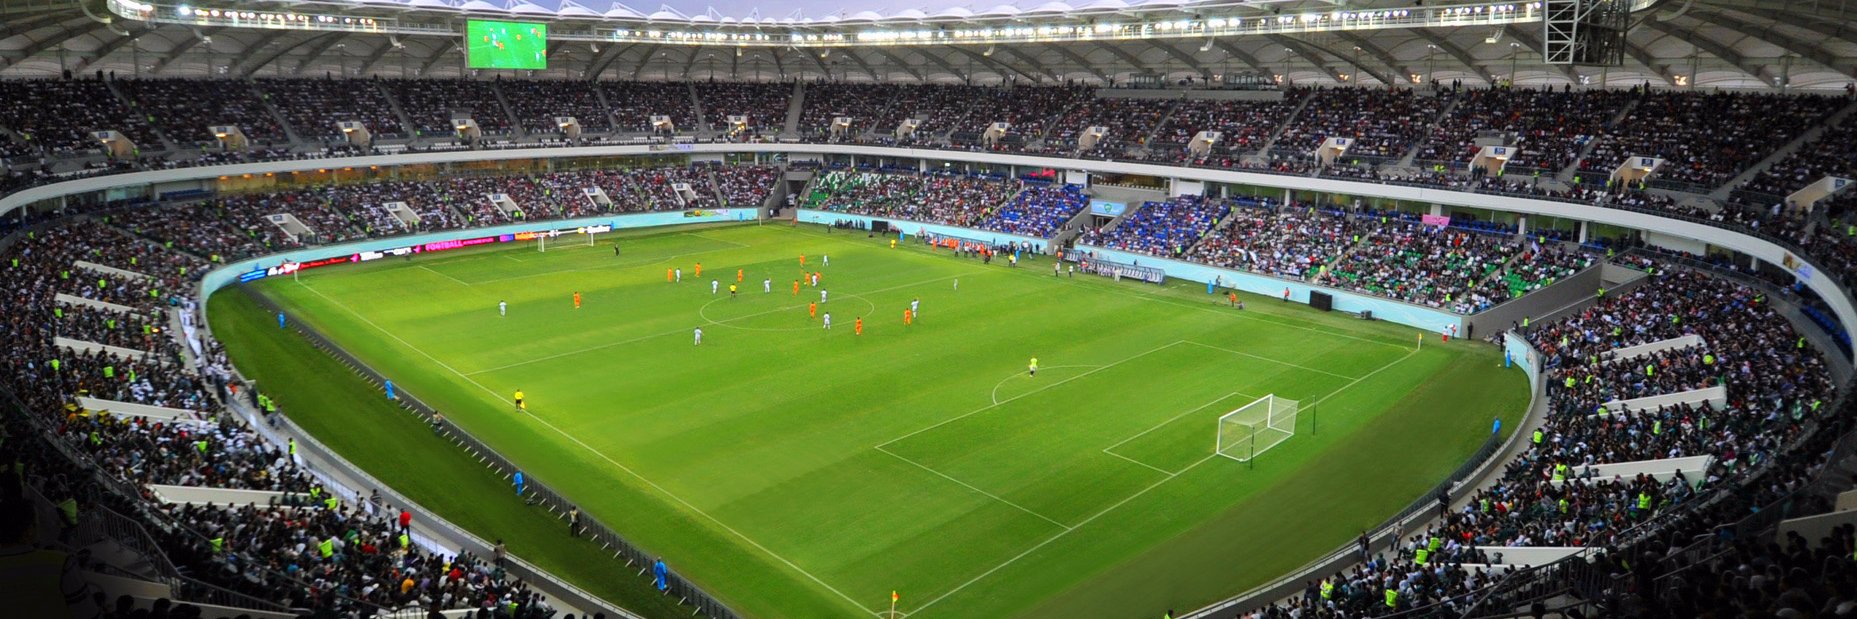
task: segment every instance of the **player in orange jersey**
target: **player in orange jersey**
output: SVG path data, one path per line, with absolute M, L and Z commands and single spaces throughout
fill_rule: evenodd
M 861 316 L 856 319 L 854 326 L 854 335 L 861 335 L 863 326 L 863 321 Z
M 908 309 L 903 309 L 903 320 L 906 326 L 911 325 L 913 321 L 913 315 L 912 311 Z
M 817 318 L 817 303 L 809 303 L 808 307 L 809 313 L 809 318 Z
M 742 282 L 744 278 L 745 270 L 738 268 L 737 279 L 738 283 Z
M 573 295 L 573 299 L 575 308 L 578 309 L 581 307 L 582 299 L 581 295 L 577 290 Z
M 702 265 L 700 262 L 696 262 L 694 270 L 694 275 L 699 278 L 702 274 Z

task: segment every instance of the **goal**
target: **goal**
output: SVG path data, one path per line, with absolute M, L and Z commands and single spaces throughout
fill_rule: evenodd
M 1242 462 L 1247 462 L 1294 436 L 1300 406 L 1298 401 L 1286 399 L 1271 394 L 1221 416 L 1218 423 L 1216 454 Z
M 535 238 L 538 251 L 544 252 L 554 249 L 569 247 L 591 247 L 594 243 L 594 235 L 570 230 L 557 230 L 538 233 Z

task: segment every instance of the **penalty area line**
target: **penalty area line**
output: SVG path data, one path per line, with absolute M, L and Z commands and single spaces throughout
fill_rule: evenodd
M 971 411 L 936 423 L 880 443 L 874 447 L 879 448 L 896 443 L 914 436 L 1028 396 L 1036 394 L 1091 375 L 1141 357 L 1185 343 L 1184 340 L 1177 340 L 1096 368 L 1013 397 L 980 407 Z
M 1017 379 L 1029 378 L 1029 373 L 1015 373 L 1000 381 L 995 386 L 992 390 L 990 399 L 994 405 L 1002 404 L 997 396 L 998 390 L 1008 382 Z M 1100 368 L 1100 365 L 1058 365 L 1054 366 L 1045 366 L 1045 370 L 1071 368 Z
M 473 284 L 466 282 L 455 277 L 432 268 L 424 264 L 419 264 L 418 268 L 435 274 L 467 287 L 473 286 Z
M 1270 357 L 1198 342 L 1190 341 L 1186 343 L 1235 355 L 1247 357 L 1263 361 L 1342 379 L 1354 379 L 1358 377 L 1339 374 L 1291 362 L 1283 361 Z
M 1103 453 L 1149 468 L 1170 476 L 1178 475 L 1181 471 L 1168 471 L 1114 451 L 1114 449 L 1184 417 L 1199 412 L 1235 396 L 1249 398 L 1255 401 L 1258 397 L 1234 391 L 1211 401 L 1178 414 L 1102 449 Z
M 877 446 L 877 450 L 970 490 L 1025 513 L 1041 519 L 1060 528 L 1068 530 L 1072 527 L 1047 516 L 975 486 L 928 466 L 884 448 Z
M 939 595 L 916 607 L 913 613 L 919 613 L 926 609 L 1007 567 L 1021 559 L 1055 542 L 1074 531 L 1117 509 L 1206 462 L 1219 456 L 1215 454 L 1197 460 L 1175 473 L 1168 474 L 1160 479 L 1123 499 L 1099 511 L 1073 526 L 1057 533 L 948 591 Z
M 1057 533 L 1015 556 L 987 570 L 949 591 L 939 595 L 916 607 L 914 612 L 918 613 L 982 580 L 1096 520 L 1160 486 L 1219 456 L 1215 453 L 1200 459 L 1142 489 L 1077 523 L 1071 528 Z M 1323 402 L 1371 377 L 1416 355 L 1421 350 L 1414 348 L 1405 355 L 1371 372 L 1356 379 L 1326 396 L 1311 402 L 1310 406 Z
M 796 564 L 766 547 L 650 479 L 542 418 L 525 409 L 523 413 L 545 427 L 565 438 L 698 515 L 840 597 L 852 606 L 881 618 L 882 612 L 870 610 L 854 599 Z M 380 326 L 350 307 L 304 284 L 309 290 L 353 315 L 376 330 L 398 342 L 403 346 L 423 356 L 492 396 L 493 401 L 502 401 L 499 394 L 426 352 Z

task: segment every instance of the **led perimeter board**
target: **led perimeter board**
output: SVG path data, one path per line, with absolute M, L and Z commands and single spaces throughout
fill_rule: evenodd
M 547 25 L 543 23 L 511 22 L 483 20 L 468 20 L 466 29 L 467 65 L 474 69 L 530 69 L 539 70 L 546 69 Z

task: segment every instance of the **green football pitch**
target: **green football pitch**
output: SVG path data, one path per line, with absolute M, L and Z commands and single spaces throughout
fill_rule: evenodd
M 1053 275 L 1048 257 L 1010 267 L 816 227 L 734 225 L 649 231 L 602 237 L 597 246 L 499 247 L 324 269 L 248 285 L 318 329 L 612 527 L 742 613 L 759 617 L 882 617 L 897 591 L 899 613 L 923 617 L 1148 617 L 1192 608 L 1261 584 L 1332 550 L 1422 495 L 1487 440 L 1493 418 L 1513 427 L 1528 399 L 1525 379 L 1485 343 L 1415 344 L 1417 331 L 1253 296 L 1237 311 L 1191 282 L 1167 286 Z M 213 297 L 211 323 L 239 365 L 319 438 L 412 498 L 595 592 L 655 616 L 678 612 L 646 593 L 643 579 L 514 497 L 502 482 L 276 324 L 243 290 L 230 289 Z M 1302 402 L 1295 435 L 1247 464 L 1213 454 L 1219 416 L 1271 393 Z M 801 253 L 823 282 L 793 293 Z M 807 313 L 826 289 L 833 330 Z M 905 326 L 902 311 L 919 299 L 921 318 Z M 526 391 L 528 411 L 516 412 L 509 399 Z M 668 268 L 682 268 L 682 283 L 666 282 Z

